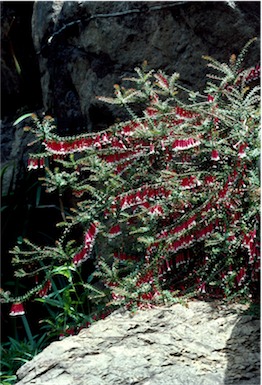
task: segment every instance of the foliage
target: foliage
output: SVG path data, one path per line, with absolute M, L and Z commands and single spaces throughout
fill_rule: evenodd
M 204 295 L 231 298 L 235 295 L 246 297 L 254 295 L 259 279 L 259 176 L 258 168 L 259 148 L 260 93 L 256 80 L 259 75 L 259 66 L 243 69 L 243 60 L 251 41 L 244 48 L 239 56 L 232 55 L 228 65 L 207 57 L 208 66 L 215 74 L 210 74 L 204 92 L 193 92 L 180 85 L 178 73 L 168 75 L 161 71 L 146 71 L 146 65 L 136 69 L 136 76 L 126 79 L 128 87 L 115 85 L 115 95 L 111 98 L 99 97 L 100 101 L 124 107 L 130 115 L 130 120 L 118 123 L 101 132 L 69 137 L 58 136 L 55 131 L 55 120 L 49 116 L 39 117 L 32 115 L 32 130 L 42 151 L 32 153 L 28 161 L 29 170 L 45 169 L 45 175 L 42 180 L 47 192 L 57 192 L 62 204 L 63 195 L 71 195 L 72 209 L 63 215 L 64 221 L 58 224 L 62 234 L 53 247 L 40 247 L 27 240 L 12 250 L 16 276 L 21 278 L 37 276 L 39 284 L 18 299 L 23 302 L 33 298 L 59 310 L 48 323 L 57 334 L 67 330 L 74 324 L 80 325 L 90 321 L 90 316 L 100 307 L 120 305 L 146 307 L 165 302 L 176 301 L 180 295 Z M 17 298 L 5 294 L 5 301 L 14 302 Z
M 29 342 L 26 340 L 18 341 L 10 337 L 8 342 L 2 344 L 0 348 L 1 354 L 1 368 L 0 377 L 3 385 L 9 385 L 13 384 L 17 381 L 17 377 L 14 374 L 24 363 L 31 359 L 36 355 L 46 346 L 45 341 L 46 336 L 44 333 L 41 337 L 37 335 L 33 339 L 33 343 Z

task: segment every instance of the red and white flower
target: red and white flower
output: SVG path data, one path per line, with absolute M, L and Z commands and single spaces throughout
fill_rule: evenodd
M 43 288 L 37 293 L 38 296 L 42 298 L 46 297 L 49 290 L 51 289 L 52 285 L 50 280 L 48 280 L 45 284 Z
M 38 159 L 33 158 L 29 158 L 28 161 L 28 169 L 29 171 L 33 169 L 36 170 L 34 169 L 38 169 L 39 165 Z
M 177 139 L 173 142 L 172 146 L 172 150 L 175 151 L 184 150 L 188 150 L 188 149 L 196 147 L 200 145 L 200 141 L 194 138 L 189 138 L 187 139 Z
M 241 286 L 241 284 L 245 281 L 246 275 L 246 271 L 245 267 L 241 267 L 237 275 L 236 274 L 236 278 L 237 286 Z
M 25 312 L 24 308 L 23 303 L 19 302 L 20 303 L 16 303 L 12 304 L 10 313 L 9 314 L 10 316 L 14 316 L 23 315 L 25 314 Z
M 121 234 L 122 233 L 121 230 L 120 225 L 118 224 L 116 225 L 110 228 L 112 229 L 109 230 L 108 237 L 110 238 L 114 238 Z
M 98 232 L 98 227 L 99 223 L 98 222 L 95 222 L 91 223 L 90 227 L 85 236 L 84 242 L 84 246 L 73 258 L 73 262 L 75 266 L 78 266 L 88 259 L 91 253 L 95 240 L 96 236 Z
M 183 178 L 180 185 L 183 190 L 188 189 L 194 188 L 200 186 L 201 184 L 201 183 L 195 176 L 191 176 L 189 177 Z
M 245 143 L 241 144 L 240 144 L 238 152 L 238 157 L 241 159 L 247 156 L 246 155 L 245 149 L 247 148 L 247 144 Z
M 151 206 L 149 209 L 149 213 L 154 216 L 162 216 L 164 215 L 164 211 L 162 206 L 158 204 L 157 205 Z
M 213 149 L 211 155 L 211 160 L 216 161 L 220 160 L 220 158 L 219 154 L 217 150 Z

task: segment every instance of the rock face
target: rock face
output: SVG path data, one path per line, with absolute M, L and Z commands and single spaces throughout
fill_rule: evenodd
M 33 9 L 33 2 L 1 2 L 1 100 L 1 161 L 2 169 L 6 169 L 2 176 L 2 194 L 5 195 L 9 189 L 12 191 L 22 179 L 27 158 L 26 149 L 29 138 L 23 132 L 22 127 L 14 127 L 13 124 L 17 117 L 26 112 L 33 112 L 38 110 L 42 105 L 40 78 L 37 59 L 32 40 L 31 21 Z
M 169 73 L 180 72 L 182 81 L 191 88 L 196 89 L 204 85 L 206 61 L 202 60 L 202 55 L 210 55 L 220 60 L 227 60 L 232 53 L 237 53 L 249 39 L 260 35 L 260 2 L 247 2 L 179 1 L 173 2 L 157 1 L 144 2 L 130 1 L 60 1 L 12 2 L 1 2 L 1 28 L 2 54 L 1 71 L 2 111 L 1 162 L 3 166 L 9 164 L 9 172 L 5 173 L 4 190 L 8 189 L 13 169 L 18 177 L 25 164 L 24 149 L 28 139 L 23 137 L 22 126 L 12 127 L 13 121 L 25 112 L 42 112 L 42 108 L 56 118 L 59 130 L 64 134 L 74 134 L 80 131 L 95 130 L 106 127 L 123 116 L 119 110 L 97 101 L 96 96 L 112 96 L 114 83 L 120 83 L 122 78 L 133 75 L 135 67 L 147 59 L 149 68 L 161 69 Z M 259 61 L 260 45 L 258 41 L 250 52 L 250 65 Z
M 182 80 L 191 88 L 196 89 L 204 85 L 206 61 L 202 60 L 202 55 L 210 55 L 221 61 L 227 61 L 232 53 L 238 53 L 249 39 L 255 36 L 259 37 L 260 29 L 260 2 L 214 2 L 210 1 L 198 2 L 187 1 L 169 2 L 142 2 L 122 1 L 118 2 L 74 1 L 51 1 L 47 2 L 35 2 L 32 20 L 32 29 L 35 48 L 38 54 L 40 68 L 43 99 L 45 111 L 51 113 L 56 119 L 60 130 L 72 133 L 85 129 L 95 130 L 111 123 L 120 113 L 96 100 L 96 96 L 112 96 L 114 83 L 119 83 L 123 77 L 133 74 L 134 67 L 141 65 L 147 59 L 149 68 L 162 69 L 168 73 L 179 72 Z M 251 50 L 250 59 L 252 64 L 259 59 L 259 43 Z
M 127 312 L 115 312 L 107 318 L 94 324 L 88 329 L 84 329 L 76 336 L 72 336 L 58 342 L 54 342 L 30 362 L 21 367 L 17 373 L 19 381 L 16 385 L 112 385 L 168 385 L 260 385 L 259 373 L 260 363 L 259 343 L 260 321 L 253 316 L 243 313 L 244 305 L 233 305 L 227 306 L 217 303 L 208 303 L 197 301 L 190 301 L 186 305 L 176 304 L 166 308 L 159 308 L 143 311 L 139 311 L 133 315 Z
M 32 37 L 31 21 L 33 9 L 33 2 L 24 2 L 23 4 L 18 2 L 6 2 L 4 1 L 0 3 L 1 9 L 1 97 L 1 119 L 3 120 L 8 117 L 14 121 L 17 116 L 13 116 L 19 111 L 23 114 L 23 107 L 36 109 L 42 104 L 41 97 L 41 89 L 39 79 L 38 63 L 33 44 Z
M 134 68 L 141 65 L 144 60 L 148 60 L 148 68 L 161 69 L 169 73 L 176 71 L 181 74 L 181 79 L 188 87 L 196 89 L 204 85 L 206 61 L 202 60 L 202 55 L 210 55 L 220 60 L 227 60 L 232 53 L 237 53 L 251 37 L 260 36 L 260 2 L 220 2 L 204 1 L 200 2 L 184 1 L 170 2 L 104 1 L 59 1 L 17 2 L 2 2 L 1 6 L 2 74 L 2 114 L 1 161 L 3 166 L 8 165 L 9 169 L 4 176 L 4 191 L 8 189 L 15 171 L 15 187 L 21 178 L 21 170 L 26 164 L 25 148 L 28 141 L 28 136 L 23 136 L 22 126 L 12 127 L 13 121 L 25 112 L 42 112 L 42 108 L 56 119 L 59 131 L 64 134 L 74 134 L 88 130 L 96 131 L 107 126 L 123 116 L 121 110 L 97 101 L 96 96 L 108 96 L 113 94 L 113 85 L 123 78 L 134 74 Z M 259 41 L 250 52 L 250 65 L 259 61 L 260 46 Z

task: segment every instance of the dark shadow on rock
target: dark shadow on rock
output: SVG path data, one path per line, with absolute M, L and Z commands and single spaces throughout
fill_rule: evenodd
M 233 329 L 226 346 L 227 362 L 228 360 L 227 367 L 225 374 L 225 378 L 224 385 L 260 385 L 260 318 L 259 305 L 251 305 L 249 309 L 239 315 L 239 318 Z

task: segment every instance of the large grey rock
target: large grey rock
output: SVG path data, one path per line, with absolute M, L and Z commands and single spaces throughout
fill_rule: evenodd
M 219 303 L 208 303 L 197 301 L 190 301 L 186 305 L 176 304 L 168 308 L 161 307 L 132 314 L 128 312 L 116 312 L 104 320 L 99 321 L 87 329 L 82 330 L 77 336 L 68 337 L 61 341 L 53 343 L 31 361 L 22 366 L 17 373 L 19 380 L 18 385 L 133 385 L 137 384 L 146 385 L 259 385 L 260 381 L 259 374 L 260 363 L 259 342 L 260 322 L 252 316 L 243 313 L 244 305 L 234 305 L 226 306 Z
M 196 2 L 188 1 L 166 2 L 156 2 L 112 1 L 108 2 L 84 1 L 52 1 L 50 2 L 35 2 L 32 20 L 32 29 L 34 42 L 39 59 L 44 106 L 45 110 L 57 118 L 59 128 L 64 131 L 68 129 L 73 132 L 84 127 L 90 130 L 101 128 L 121 115 L 114 109 L 97 102 L 96 96 L 112 95 L 113 83 L 119 83 L 123 77 L 129 76 L 135 67 L 141 65 L 144 60 L 148 61 L 149 68 L 161 69 L 169 73 L 177 71 L 181 74 L 181 79 L 190 87 L 194 89 L 204 86 L 206 61 L 202 60 L 202 55 L 209 55 L 226 62 L 232 53 L 237 53 L 249 39 L 260 34 L 259 2 L 216 2 L 208 1 Z M 260 53 L 259 42 L 250 53 L 250 63 L 257 62 Z

